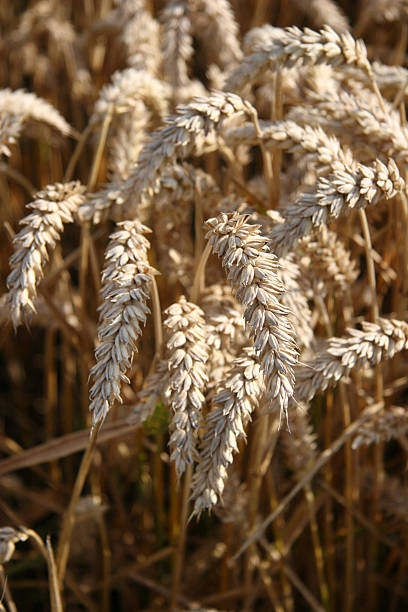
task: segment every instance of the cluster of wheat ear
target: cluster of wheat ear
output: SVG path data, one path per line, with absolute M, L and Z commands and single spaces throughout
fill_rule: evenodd
M 5 427 L 0 433 L 1 461 L 0 589 L 11 612 L 23 601 L 17 571 L 7 580 L 2 564 L 18 557 L 15 544 L 31 538 L 47 563 L 52 612 L 65 609 L 125 609 L 332 610 L 398 610 L 408 605 L 406 563 L 408 489 L 405 468 L 407 459 L 408 239 L 408 72 L 405 68 L 408 20 L 407 2 L 382 0 L 358 3 L 321 0 L 286 2 L 258 0 L 245 6 L 228 0 L 119 0 L 83 3 L 44 0 L 0 9 L 5 26 L 1 49 L 10 52 L 0 69 L 0 189 L 8 238 L 1 263 L 6 279 L 1 305 L 5 372 L 0 403 L 7 405 Z M 11 472 L 35 466 L 25 477 Z M 35 598 L 24 609 L 43 607 Z M 35 94 L 21 87 L 29 81 Z M 71 455 L 84 449 L 81 461 Z

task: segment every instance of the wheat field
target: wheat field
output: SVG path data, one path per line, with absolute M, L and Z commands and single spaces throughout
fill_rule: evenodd
M 404 0 L 41 0 L 2 1 L 0 7 L 1 370 L 0 381 L 0 611 L 255 611 L 397 612 L 408 608 L 408 123 L 408 3 Z

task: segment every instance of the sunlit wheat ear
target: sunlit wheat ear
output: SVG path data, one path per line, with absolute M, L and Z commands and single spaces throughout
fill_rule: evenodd
M 140 424 L 145 422 L 154 412 L 157 405 L 160 400 L 164 399 L 164 391 L 168 384 L 169 376 L 166 360 L 162 359 L 157 362 L 153 370 L 146 379 L 142 388 L 137 395 L 137 402 L 130 406 L 130 415 L 128 419 L 129 423 L 134 424 Z
M 382 198 L 389 199 L 405 189 L 405 184 L 394 161 L 391 158 L 385 166 L 379 159 L 370 167 L 360 164 L 355 167 L 351 167 L 340 162 L 336 163 L 332 173 L 327 178 L 323 177 L 318 182 L 315 191 L 302 194 L 296 204 L 289 206 L 281 212 L 285 218 L 285 222 L 275 227 L 270 234 L 269 247 L 280 254 L 288 251 L 298 239 L 308 234 L 314 226 L 326 225 L 330 220 L 336 219 L 343 214 L 348 214 L 353 210 L 376 204 Z
M 345 15 L 334 0 L 310 0 L 307 4 L 302 0 L 294 0 L 299 9 L 306 14 L 308 18 L 312 21 L 313 25 L 320 27 L 326 24 L 337 32 L 343 32 L 349 30 L 350 26 Z
M 194 514 L 200 515 L 205 509 L 210 509 L 221 500 L 227 476 L 227 470 L 233 459 L 233 454 L 238 452 L 237 440 L 245 435 L 245 429 L 258 402 L 264 389 L 260 368 L 253 349 L 244 349 L 244 355 L 236 360 L 219 386 L 213 399 L 211 409 L 206 418 L 204 435 L 202 439 L 198 464 L 193 477 L 192 494 L 194 501 Z
M 265 40 L 264 46 L 258 45 L 255 52 L 244 59 L 228 78 L 224 90 L 239 92 L 248 84 L 256 82 L 265 71 L 282 66 L 291 66 L 302 63 L 311 64 L 326 63 L 334 66 L 351 65 L 358 67 L 368 74 L 371 68 L 367 58 L 367 51 L 363 41 L 354 39 L 349 32 L 337 33 L 328 26 L 317 32 L 305 27 L 303 31 L 294 25 L 285 29 L 275 28 L 269 30 L 269 40 Z
M 191 24 L 185 2 L 176 1 L 172 1 L 165 7 L 160 16 L 160 20 L 162 25 L 162 45 L 164 78 L 168 81 L 172 88 L 172 98 L 176 101 L 180 101 L 179 93 L 180 89 L 186 87 L 190 81 L 189 72 L 189 66 L 194 52 L 193 47 L 193 41 L 191 33 Z
M 119 5 L 117 11 L 122 22 L 120 37 L 126 49 L 127 63 L 130 67 L 140 70 L 145 70 L 154 75 L 158 73 L 162 59 L 160 51 L 159 34 L 159 24 L 146 9 L 146 2 L 137 0 L 123 0 Z
M 301 260 L 302 276 L 307 276 L 307 280 L 313 285 L 314 282 L 322 283 L 336 292 L 340 292 L 344 293 L 357 279 L 358 273 L 356 263 L 352 260 L 351 255 L 335 232 L 331 231 L 324 225 L 320 228 L 299 242 L 299 250 L 302 255 Z
M 21 132 L 23 124 L 23 120 L 22 116 L 14 115 L 9 115 L 8 113 L 2 112 L 0 115 L 0 155 L 10 156 L 11 152 L 9 146 L 16 142 Z
M 311 361 L 296 368 L 296 380 L 295 399 L 309 401 L 317 394 L 349 374 L 352 369 L 360 369 L 366 366 L 373 366 L 386 359 L 390 359 L 397 353 L 408 348 L 408 324 L 404 321 L 400 321 L 393 319 L 379 319 L 377 323 L 362 322 L 362 330 L 354 329 L 349 329 L 347 337 L 332 337 L 327 342 L 327 346 Z
M 202 306 L 205 316 L 207 327 L 207 334 L 206 341 L 210 350 L 208 374 L 209 378 L 207 390 L 207 398 L 212 397 L 217 386 L 229 370 L 233 361 L 241 351 L 242 347 L 249 344 L 249 340 L 245 331 L 242 306 L 234 299 L 229 285 L 215 284 L 207 287 L 201 296 Z
M 252 119 L 254 111 L 252 105 L 234 94 L 215 92 L 207 97 L 197 98 L 187 105 L 180 105 L 176 110 L 176 114 L 166 118 L 164 127 L 155 131 L 140 153 L 137 164 L 124 183 L 108 185 L 106 189 L 93 195 L 84 212 L 88 218 L 93 218 L 97 223 L 108 215 L 113 206 L 129 212 L 142 209 L 150 203 L 161 176 L 169 164 L 176 159 L 186 159 L 189 155 L 198 156 L 218 148 L 217 137 L 226 120 L 247 118 Z
M 268 239 L 260 234 L 260 226 L 248 223 L 249 216 L 236 213 L 223 214 L 209 220 L 205 224 L 207 231 L 206 236 L 213 251 L 221 258 L 223 266 L 230 281 L 237 300 L 245 306 L 244 316 L 249 333 L 253 336 L 255 349 L 265 377 L 267 403 L 270 409 L 277 408 L 282 412 L 286 413 L 289 398 L 293 395 L 294 381 L 294 367 L 298 358 L 298 352 L 294 336 L 294 330 L 290 320 L 290 311 L 278 301 L 286 289 L 278 276 L 279 263 L 275 255 L 271 253 L 266 245 Z
M 15 544 L 20 541 L 23 542 L 27 540 L 29 536 L 28 535 L 23 528 L 16 529 L 16 528 L 6 526 L 0 528 L 0 564 L 7 562 L 11 559 L 15 550 Z
M 121 401 L 120 389 L 122 381 L 129 382 L 126 373 L 130 368 L 136 348 L 136 342 L 142 331 L 141 326 L 145 324 L 147 315 L 150 311 L 147 305 L 150 296 L 151 276 L 157 273 L 148 263 L 147 252 L 150 245 L 144 234 L 149 230 L 137 221 L 128 221 L 117 224 L 117 231 L 112 234 L 105 254 L 105 264 L 102 274 L 101 303 L 98 327 L 99 346 L 95 350 L 96 365 L 91 369 L 90 376 L 95 382 L 90 390 L 90 409 L 94 425 L 105 418 L 115 400 Z
M 331 169 L 334 162 L 351 163 L 353 159 L 350 153 L 346 152 L 337 137 L 327 133 L 322 128 L 305 125 L 301 125 L 291 120 L 273 122 L 260 122 L 261 130 L 260 137 L 265 148 L 270 149 L 280 148 L 291 153 L 302 153 L 316 160 L 320 166 L 320 174 Z M 224 137 L 229 146 L 236 146 L 240 144 L 254 145 L 259 142 L 259 138 L 253 125 L 248 124 L 242 127 L 236 127 L 226 130 Z
M 296 334 L 296 338 L 299 348 L 309 347 L 312 343 L 314 338 L 314 334 L 312 326 L 312 314 L 309 306 L 307 297 L 301 285 L 301 278 L 302 272 L 293 253 L 280 260 L 281 266 L 278 275 L 286 289 L 281 298 L 281 303 L 288 308 L 291 314 L 291 320 Z
M 37 288 L 43 276 L 43 269 L 49 258 L 50 253 L 60 239 L 64 228 L 64 224 L 73 222 L 79 206 L 83 203 L 85 188 L 78 182 L 50 185 L 36 194 L 34 201 L 26 206 L 33 211 L 19 222 L 23 227 L 13 240 L 14 252 L 10 259 L 10 266 L 12 270 L 7 279 L 7 286 L 9 290 L 8 303 L 12 320 L 15 327 L 19 325 L 29 315 L 35 311 L 34 300 L 37 294 Z
M 159 117 L 165 116 L 168 111 L 167 101 L 170 93 L 167 85 L 144 70 L 138 70 L 134 68 L 129 68 L 124 70 L 115 72 L 111 78 L 111 82 L 103 87 L 99 94 L 91 120 L 94 121 L 102 120 L 106 113 L 112 112 L 114 116 L 133 111 L 137 106 L 140 100 Z
M 367 159 L 372 160 L 381 153 L 405 164 L 408 157 L 407 147 L 408 133 L 407 127 L 401 123 L 400 114 L 388 103 L 384 101 L 385 113 L 378 107 L 378 101 L 376 96 L 368 90 L 364 91 L 364 95 L 353 94 L 340 90 L 334 92 L 316 93 L 310 96 L 307 106 L 299 106 L 291 108 L 287 118 L 302 125 L 308 124 L 316 128 L 319 126 L 325 130 L 335 134 L 354 148 L 358 149 L 361 162 L 361 150 Z
M 192 464 L 197 458 L 197 438 L 202 419 L 202 409 L 205 399 L 204 394 L 207 381 L 206 363 L 208 359 L 209 351 L 206 342 L 206 331 L 203 311 L 196 305 L 188 301 L 182 296 L 177 303 L 170 306 L 166 311 L 166 318 L 164 322 L 164 327 L 166 338 L 166 358 L 168 366 L 169 378 L 165 391 L 165 395 L 171 412 L 170 437 L 171 458 L 175 463 L 177 474 L 180 477 L 188 464 Z
M 50 104 L 41 98 L 32 93 L 28 93 L 22 90 L 13 91 L 9 89 L 0 90 L 0 113 L 5 113 L 20 117 L 24 120 L 35 120 L 49 125 L 65 135 L 71 134 L 72 128 L 58 111 Z
M 397 439 L 406 437 L 408 430 L 408 412 L 406 407 L 396 406 L 392 406 L 377 413 L 365 421 L 353 439 L 352 446 L 354 450 L 364 445 L 376 444 L 387 441 L 393 438 Z
M 315 459 L 317 454 L 317 436 L 313 431 L 313 429 L 308 419 L 307 406 L 303 405 L 299 405 L 291 413 L 290 432 L 283 432 L 281 439 L 287 465 L 294 473 L 297 478 L 301 477 Z
M 241 61 L 243 56 L 239 39 L 239 26 L 235 19 L 231 5 L 228 0 L 187 0 L 187 5 L 189 10 L 195 36 L 199 39 L 202 46 L 206 49 L 209 63 L 215 63 L 224 70 L 231 70 Z

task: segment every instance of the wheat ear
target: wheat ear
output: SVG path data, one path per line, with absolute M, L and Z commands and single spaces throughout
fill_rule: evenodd
M 180 105 L 176 110 L 176 114 L 164 119 L 165 126 L 154 132 L 151 138 L 140 153 L 137 164 L 123 184 L 111 184 L 104 190 L 93 195 L 84 212 L 88 218 L 93 218 L 97 221 L 107 216 L 112 206 L 120 206 L 128 212 L 138 210 L 151 200 L 159 180 L 168 165 L 177 158 L 184 159 L 190 155 L 201 155 L 206 151 L 217 149 L 217 135 L 225 120 L 235 117 L 253 118 L 254 110 L 250 103 L 244 101 L 237 95 L 219 92 L 215 92 L 205 98 L 197 98 L 187 105 Z
M 199 460 L 192 482 L 192 497 L 195 501 L 193 513 L 199 515 L 206 509 L 210 509 L 220 501 L 225 486 L 228 466 L 233 462 L 233 454 L 238 452 L 237 442 L 240 438 L 245 436 L 245 429 L 258 402 L 264 389 L 260 369 L 253 349 L 244 349 L 245 355 L 235 360 L 224 380 L 219 385 L 213 399 L 210 413 L 206 416 L 205 429 L 201 443 Z
M 0 113 L 5 113 L 21 117 L 25 120 L 34 120 L 45 123 L 53 127 L 64 135 L 70 135 L 72 132 L 72 128 L 57 110 L 50 104 L 41 98 L 32 93 L 28 93 L 23 90 L 19 90 L 13 91 L 7 88 L 0 91 Z
M 296 204 L 289 206 L 281 212 L 285 218 L 285 223 L 275 226 L 271 232 L 269 245 L 276 253 L 283 253 L 290 249 L 298 239 L 310 233 L 313 227 L 327 224 L 331 220 L 337 219 L 340 215 L 349 213 L 353 210 L 375 204 L 382 198 L 389 199 L 405 189 L 405 184 L 394 161 L 390 158 L 386 165 L 377 159 L 371 167 L 360 164 L 355 167 L 344 164 L 339 161 L 328 178 L 323 177 L 319 180 L 315 190 L 311 193 L 303 193 Z
M 12 269 L 7 279 L 7 286 L 9 290 L 8 303 L 12 320 L 15 327 L 21 324 L 24 318 L 35 311 L 34 301 L 37 294 L 37 287 L 43 276 L 43 269 L 49 257 L 49 253 L 60 239 L 65 223 L 72 223 L 79 206 L 83 203 L 85 189 L 78 181 L 69 183 L 49 185 L 36 194 L 34 201 L 26 206 L 33 211 L 19 222 L 23 227 L 13 240 L 14 252 L 10 259 L 10 265 Z
M 379 319 L 377 323 L 362 322 L 362 330 L 354 329 L 349 329 L 347 337 L 332 337 L 327 341 L 327 345 L 313 360 L 306 364 L 296 367 L 296 381 L 295 398 L 300 401 L 309 401 L 319 392 L 324 391 L 327 387 L 336 383 L 341 379 L 349 374 L 352 369 L 359 369 L 365 366 L 373 366 L 386 359 L 390 359 L 397 353 L 408 348 L 408 323 L 393 319 Z
M 249 216 L 236 213 L 223 214 L 208 220 L 205 224 L 209 246 L 220 257 L 236 297 L 245 307 L 244 315 L 247 327 L 254 340 L 254 346 L 266 379 L 266 394 L 271 408 L 278 407 L 281 413 L 286 413 L 289 399 L 293 394 L 294 382 L 294 369 L 298 356 L 293 327 L 290 321 L 290 311 L 278 302 L 285 289 L 278 275 L 279 264 L 276 256 L 270 253 L 266 245 L 268 239 L 260 235 L 260 226 L 247 223 Z
M 21 132 L 23 123 L 23 117 L 18 115 L 12 115 L 2 112 L 0 115 L 0 155 L 10 156 L 11 152 L 9 146 L 10 145 L 16 142 Z
M 368 61 L 366 48 L 362 40 L 354 40 L 349 32 L 337 33 L 329 26 L 325 26 L 319 32 L 306 28 L 302 30 L 294 25 L 285 29 L 273 28 L 268 31 L 270 36 L 264 41 L 264 45 L 258 44 L 255 53 L 248 56 L 242 62 L 232 73 L 226 81 L 225 90 L 239 92 L 248 84 L 257 81 L 264 72 L 271 68 L 284 67 L 289 67 L 298 63 L 309 64 L 327 63 L 334 66 L 351 65 L 358 67 L 371 76 L 371 67 Z
M 167 317 L 164 322 L 164 327 L 166 338 L 166 356 L 169 374 L 169 380 L 164 392 L 166 398 L 172 414 L 170 427 L 171 431 L 170 441 L 171 457 L 175 464 L 178 477 L 182 475 L 187 465 L 191 465 L 197 457 L 196 447 L 198 432 L 202 419 L 202 407 L 205 400 L 204 393 L 207 381 L 206 364 L 209 354 L 209 350 L 205 341 L 206 333 L 203 311 L 196 305 L 187 301 L 182 295 L 178 302 L 170 306 L 166 311 Z
M 150 311 L 147 302 L 150 296 L 151 276 L 157 272 L 149 265 L 147 254 L 150 245 L 144 234 L 150 231 L 137 221 L 127 221 L 118 224 L 117 229 L 111 236 L 105 255 L 105 263 L 102 275 L 101 300 L 98 333 L 100 344 L 95 351 L 96 364 L 91 370 L 90 375 L 95 382 L 90 390 L 90 404 L 89 409 L 92 413 L 92 419 L 94 425 L 105 418 L 115 399 L 121 401 L 120 389 L 122 381 L 129 382 L 126 373 L 130 368 L 136 348 L 137 338 L 142 334 L 141 325 L 145 324 L 147 315 Z

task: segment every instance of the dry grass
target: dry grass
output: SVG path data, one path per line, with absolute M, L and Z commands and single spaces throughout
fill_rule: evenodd
M 0 610 L 102 610 L 254 610 L 396 611 L 408 607 L 407 552 L 408 361 L 408 128 L 406 120 L 408 16 L 406 1 L 262 0 L 91 0 L 82 3 L 57 0 L 14 1 L 1 6 L 0 121 L 1 272 L 0 479 Z

